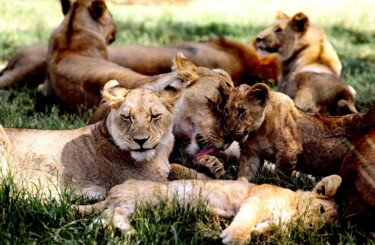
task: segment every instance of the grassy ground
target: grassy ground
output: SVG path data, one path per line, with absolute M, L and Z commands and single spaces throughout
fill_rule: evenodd
M 236 1 L 210 0 L 200 0 L 184 5 L 171 5 L 145 6 L 108 4 L 119 29 L 116 44 L 136 43 L 140 44 L 169 46 L 189 40 L 198 40 L 223 35 L 249 43 L 255 35 L 273 21 L 277 10 L 281 10 L 291 15 L 298 11 L 303 11 L 315 22 L 322 26 L 336 49 L 343 64 L 343 79 L 358 91 L 357 106 L 361 111 L 366 111 L 375 101 L 375 22 L 373 12 L 375 4 L 372 0 L 363 0 L 359 3 L 347 0 L 323 1 L 279 1 L 275 0 L 253 1 L 240 0 Z M 160 244 L 208 244 L 219 243 L 218 235 L 228 225 L 229 220 L 222 219 L 206 211 L 204 205 L 187 210 L 182 207 L 166 208 L 162 204 L 160 209 L 141 207 L 134 216 L 132 223 L 138 232 L 130 239 L 123 233 L 99 228 L 91 230 L 87 228 L 96 215 L 81 216 L 69 210 L 71 203 L 81 203 L 85 201 L 70 195 L 65 195 L 59 203 L 54 200 L 41 200 L 38 196 L 28 195 L 25 191 L 14 186 L 11 179 L 3 179 L 0 185 L 0 241 L 6 244 L 28 243 L 81 244 L 111 243 Z M 0 0 L 0 64 L 6 64 L 6 60 L 19 49 L 34 44 L 47 43 L 51 31 L 59 24 L 63 17 L 58 1 L 46 0 L 23 1 L 19 0 L 8 1 Z M 47 129 L 66 129 L 77 128 L 86 124 L 92 111 L 72 115 L 60 110 L 57 104 L 44 104 L 45 101 L 37 91 L 13 86 L 5 91 L 0 91 L 0 124 L 9 127 L 21 127 Z M 307 230 L 296 224 L 290 233 L 284 237 L 280 231 L 275 231 L 272 235 L 253 239 L 253 243 L 372 243 L 375 235 L 363 233 L 353 224 L 340 223 L 336 225 L 330 224 L 319 230 Z M 291 187 L 309 189 L 315 184 L 306 178 L 294 178 Z M 257 183 L 269 182 L 269 172 L 264 171 L 259 174 Z M 232 178 L 236 170 L 235 165 L 229 164 L 227 178 Z

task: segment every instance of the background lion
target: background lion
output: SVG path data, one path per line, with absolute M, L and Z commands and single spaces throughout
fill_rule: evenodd
M 51 92 L 63 103 L 72 110 L 76 110 L 78 104 L 84 104 L 89 107 L 99 104 L 101 99 L 100 90 L 109 79 L 117 79 L 123 86 L 128 87 L 135 81 L 140 79 L 146 77 L 129 69 L 122 67 L 108 61 L 108 54 L 106 45 L 114 41 L 117 28 L 107 7 L 103 0 L 92 0 L 88 1 L 78 0 L 73 3 L 61 24 L 52 34 L 49 41 L 47 60 L 47 78 L 46 83 Z
M 173 147 L 174 139 L 172 132 L 173 117 L 175 112 L 174 106 L 181 96 L 181 90 L 170 91 L 166 90 L 159 93 L 145 89 L 139 89 L 127 90 L 116 81 L 112 80 L 106 84 L 103 90 L 103 98 L 110 104 L 111 108 L 109 115 L 98 123 L 74 130 L 42 130 L 5 128 L 4 130 L 12 145 L 10 154 L 14 157 L 12 165 L 16 179 L 21 181 L 25 180 L 30 189 L 39 188 L 43 191 L 55 193 L 58 185 L 72 187 L 76 193 L 86 195 L 90 197 L 97 197 L 106 193 L 106 189 L 131 178 L 165 181 L 171 169 L 168 158 Z M 189 172 L 182 166 L 172 165 L 174 172 Z M 186 86 L 195 81 L 186 80 Z M 192 173 L 193 178 L 197 176 Z
M 265 84 L 257 84 L 251 87 L 247 85 L 239 85 L 230 95 L 225 106 L 225 130 L 226 138 L 240 142 L 241 154 L 238 178 L 252 179 L 266 160 L 276 163 L 275 178 L 283 180 L 289 180 L 293 170 L 309 173 L 319 176 L 325 176 L 338 173 L 343 159 L 358 128 L 365 114 L 358 113 L 342 116 L 330 117 L 317 114 L 307 113 L 297 108 L 288 96 L 279 92 L 270 91 Z
M 334 49 L 327 39 L 325 33 L 318 25 L 311 23 L 306 15 L 301 12 L 296 14 L 291 18 L 279 11 L 276 21 L 269 27 L 258 34 L 256 39 L 258 50 L 263 53 L 277 53 L 282 63 L 280 80 L 276 90 L 290 96 L 298 107 L 313 112 L 318 112 L 322 114 L 337 115 L 341 115 L 357 112 L 354 103 L 356 93 L 354 89 L 344 83 L 340 80 L 341 68 L 341 63 Z
M 341 177 L 333 175 L 322 179 L 312 191 L 294 191 L 276 186 L 266 184 L 260 185 L 255 185 L 247 182 L 226 180 L 213 180 L 209 181 L 189 180 L 174 181 L 164 183 L 152 181 L 144 181 L 130 180 L 112 188 L 106 200 L 92 205 L 82 206 L 76 206 L 80 212 L 86 213 L 96 211 L 104 211 L 104 223 L 111 221 L 115 227 L 124 230 L 131 229 L 128 218 L 135 211 L 136 203 L 144 203 L 154 206 L 160 204 L 162 199 L 169 204 L 175 201 L 182 205 L 196 205 L 200 202 L 207 200 L 208 209 L 221 216 L 234 218 L 231 224 L 220 235 L 224 244 L 244 244 L 248 242 L 251 233 L 262 234 L 266 232 L 273 226 L 282 226 L 293 219 L 304 216 L 306 226 L 319 221 L 325 222 L 333 220 L 338 215 L 337 206 L 331 197 L 335 194 L 341 183 Z

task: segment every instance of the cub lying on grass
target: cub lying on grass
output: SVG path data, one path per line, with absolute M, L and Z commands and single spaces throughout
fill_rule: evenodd
M 174 137 L 172 133 L 174 110 L 174 106 L 182 94 L 182 90 L 165 90 L 159 93 L 150 90 L 142 89 L 127 90 L 116 81 L 112 80 L 106 84 L 103 90 L 103 98 L 110 103 L 111 109 L 109 115 L 104 119 L 95 124 L 72 130 L 43 130 L 4 128 L 5 133 L 9 138 L 11 145 L 10 151 L 12 172 L 17 182 L 21 184 L 26 180 L 27 187 L 32 191 L 37 191 L 40 186 L 42 193 L 50 191 L 55 194 L 59 185 L 64 189 L 69 185 L 78 194 L 83 194 L 93 198 L 106 194 L 107 189 L 130 178 L 165 181 L 171 170 L 178 173 L 189 171 L 180 165 L 170 165 L 168 159 L 173 147 Z
M 279 11 L 277 21 L 257 35 L 257 42 L 258 50 L 262 52 L 278 54 L 282 63 L 280 80 L 276 90 L 289 95 L 294 101 L 297 107 L 312 112 L 318 112 L 322 114 L 337 115 L 342 115 L 357 112 L 354 103 L 356 93 L 354 89 L 344 83 L 340 79 L 341 67 L 341 63 L 334 49 L 327 39 L 324 30 L 316 24 L 310 22 L 307 16 L 301 12 L 296 14 L 291 18 Z
M 224 244 L 232 243 L 239 244 L 247 242 L 252 231 L 262 235 L 273 226 L 278 225 L 282 226 L 293 219 L 303 216 L 307 225 L 319 221 L 326 222 L 334 219 L 337 215 L 337 207 L 332 197 L 336 192 L 341 183 L 341 178 L 335 174 L 321 180 L 312 191 L 294 191 L 276 186 L 266 184 L 256 185 L 243 181 L 221 180 L 184 180 L 160 183 L 153 181 L 129 180 L 112 188 L 106 200 L 92 205 L 76 206 L 80 212 L 85 213 L 104 210 L 104 223 L 110 220 L 117 229 L 131 229 L 128 217 L 135 211 L 136 203 L 143 203 L 154 206 L 159 204 L 161 199 L 169 204 L 175 200 L 182 205 L 196 205 L 201 201 L 207 200 L 207 208 L 221 216 L 234 218 L 229 227 L 223 231 L 220 236 Z
M 277 92 L 270 92 L 266 84 L 257 84 L 251 87 L 244 85 L 234 88 L 224 108 L 226 141 L 230 143 L 234 140 L 240 142 L 241 154 L 238 178 L 252 179 L 266 160 L 276 163 L 275 175 L 280 178 L 289 179 L 293 170 L 309 173 L 319 176 L 325 176 L 338 173 L 343 159 L 348 149 L 356 131 L 364 116 L 360 113 L 337 117 L 322 116 L 318 114 L 307 113 L 297 108 L 287 95 Z

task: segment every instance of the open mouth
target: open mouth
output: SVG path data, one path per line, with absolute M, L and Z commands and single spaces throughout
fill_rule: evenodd
M 278 52 L 278 49 L 277 48 L 273 48 L 269 47 L 265 48 L 260 45 L 258 45 L 258 49 L 263 50 L 261 51 L 265 51 L 269 53 L 274 53 Z
M 204 140 L 204 139 L 201 135 L 197 135 L 196 138 L 197 144 L 200 150 L 194 157 L 195 158 L 199 157 L 203 155 L 206 155 L 211 154 L 219 151 L 217 150 Z

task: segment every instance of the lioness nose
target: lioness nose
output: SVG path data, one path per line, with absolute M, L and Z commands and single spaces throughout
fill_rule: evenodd
M 264 39 L 258 36 L 256 38 L 257 43 L 258 42 L 260 42 L 264 40 Z
M 145 138 L 139 139 L 134 138 L 132 139 L 142 147 L 145 142 L 150 138 L 148 137 L 149 138 Z

